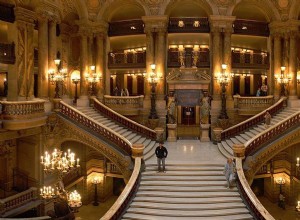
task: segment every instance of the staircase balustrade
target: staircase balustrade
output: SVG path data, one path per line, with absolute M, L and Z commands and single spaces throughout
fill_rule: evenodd
M 251 139 L 244 144 L 246 149 L 245 150 L 245 156 L 249 156 L 256 152 L 263 147 L 272 140 L 273 140 L 277 137 L 279 137 L 287 131 L 291 129 L 291 128 L 298 127 L 300 124 L 300 112 L 296 112 L 275 126 L 273 126 L 267 129 L 260 134 Z
M 236 182 L 240 193 L 243 199 L 250 210 L 255 217 L 255 219 L 262 220 L 275 220 L 259 201 L 249 185 L 246 178 L 245 177 L 242 166 L 242 159 L 240 158 L 236 158 L 236 163 L 237 173 L 238 177 Z
M 115 132 L 109 128 L 108 128 L 103 125 L 99 124 L 91 118 L 82 114 L 81 112 L 74 108 L 61 101 L 62 102 L 59 103 L 60 113 L 66 117 L 67 117 L 73 121 L 81 124 L 107 139 L 112 142 L 117 146 L 121 148 L 130 155 L 131 155 L 132 151 L 131 150 L 131 143 L 127 140 L 120 136 Z
M 130 178 L 125 188 L 122 192 L 121 194 L 113 205 L 101 219 L 102 220 L 113 220 L 120 219 L 120 218 L 128 207 L 135 194 L 135 193 L 138 188 L 141 176 L 141 159 L 142 158 L 139 157 L 135 158 L 135 164 L 134 169 Z
M 4 213 L 21 206 L 29 202 L 37 199 L 38 197 L 38 193 L 37 188 L 33 187 L 31 187 L 31 188 L 27 190 L 12 196 L 0 200 L 0 216 L 3 216 Z
M 234 100 L 234 108 L 238 109 L 238 114 L 241 115 L 254 115 L 260 112 L 273 105 L 274 101 L 274 97 L 272 96 L 251 97 L 244 97 L 239 95 L 235 95 L 233 96 Z
M 156 132 L 153 130 L 144 126 L 125 117 L 109 108 L 100 102 L 95 98 L 93 100 L 94 104 L 94 108 L 99 111 L 103 114 L 109 118 L 113 120 L 136 132 L 153 140 L 157 139 L 156 138 Z
M 225 140 L 225 139 L 239 134 L 249 129 L 253 126 L 264 121 L 264 116 L 266 111 L 270 111 L 269 112 L 272 116 L 274 115 L 281 110 L 286 106 L 286 97 L 283 97 L 276 103 L 270 107 L 258 114 L 244 121 L 225 130 L 221 132 L 221 140 Z
M 0 101 L 2 117 L 4 119 L 8 120 L 23 119 L 27 119 L 39 117 L 44 116 L 45 109 L 44 106 L 45 101 L 43 100 L 35 100 L 33 101 Z

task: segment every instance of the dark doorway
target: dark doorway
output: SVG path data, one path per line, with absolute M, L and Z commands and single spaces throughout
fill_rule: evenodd
M 240 94 L 240 76 L 239 75 L 235 75 L 234 78 L 233 83 L 234 87 L 233 85 L 234 89 L 233 87 L 233 93 L 234 95 L 239 94 Z
M 137 95 L 144 95 L 144 77 L 140 75 L 138 75 L 137 78 Z
M 195 107 L 182 107 L 182 124 L 187 125 L 191 125 L 195 124 Z
M 114 94 L 114 89 L 113 84 L 114 80 L 113 77 L 110 77 L 110 95 L 113 96 Z
M 127 88 L 130 96 L 131 95 L 133 94 L 133 77 L 130 75 L 128 75 L 127 78 Z
M 250 92 L 250 76 L 245 76 L 244 81 L 245 79 L 245 96 L 250 96 L 251 95 Z

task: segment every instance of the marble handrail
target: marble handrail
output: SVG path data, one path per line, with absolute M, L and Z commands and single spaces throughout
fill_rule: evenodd
M 255 194 L 254 194 L 245 177 L 243 170 L 242 163 L 242 159 L 240 158 L 236 158 L 236 163 L 237 173 L 238 179 L 237 177 L 237 182 L 239 189 L 241 192 L 243 199 L 247 202 L 250 207 L 250 208 L 257 219 L 274 220 L 275 220 L 273 217 L 265 208 L 260 202 L 257 198 Z
M 37 199 L 37 188 L 33 187 L 31 187 L 31 188 L 15 195 L 13 195 L 4 199 L 1 199 L 0 202 L 0 215 L 10 210 L 14 209 L 23 205 L 24 204 L 29 202 L 30 201 Z
M 104 104 L 109 107 L 111 108 L 114 107 L 125 108 L 129 107 L 134 108 L 143 108 L 143 101 L 144 97 L 143 95 L 139 96 L 116 96 L 104 95 Z
M 95 110 L 96 109 L 107 116 L 108 117 L 117 122 L 136 132 L 154 140 L 156 139 L 156 132 L 153 130 L 134 121 L 114 111 L 100 102 L 95 98 L 93 98 L 94 106 Z
M 264 121 L 264 116 L 266 111 L 270 111 L 268 112 L 272 115 L 275 115 L 277 112 L 285 107 L 286 97 L 283 97 L 277 102 L 265 110 L 244 121 L 225 130 L 221 132 L 221 139 L 224 140 L 226 140 L 225 139 L 238 134 L 261 122 Z
M 271 96 L 246 97 L 245 97 L 238 95 L 234 95 L 234 107 L 240 109 L 246 109 L 254 107 L 257 108 L 257 107 L 266 109 L 265 108 L 270 106 L 273 104 L 274 100 L 274 96 L 270 95 Z
M 129 204 L 129 203 L 134 195 L 139 183 L 141 166 L 141 159 L 142 158 L 139 157 L 135 158 L 135 164 L 134 169 L 130 178 L 126 186 L 122 192 L 121 194 L 113 205 L 100 220 L 114 220 L 119 219 Z
M 10 120 L 24 118 L 28 119 L 29 118 L 34 118 L 38 116 L 43 116 L 45 112 L 45 108 L 44 105 L 45 101 L 43 100 L 37 99 L 39 100 L 27 101 L 0 101 L 1 108 L 2 106 L 1 112 L 3 119 Z

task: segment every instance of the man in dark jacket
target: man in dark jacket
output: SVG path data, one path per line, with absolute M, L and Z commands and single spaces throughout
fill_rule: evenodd
M 159 143 L 159 146 L 156 148 L 155 153 L 157 158 L 158 168 L 158 172 L 165 172 L 165 158 L 167 158 L 168 153 L 167 149 L 163 146 L 163 143 Z M 161 171 L 161 162 L 162 164 L 163 169 Z

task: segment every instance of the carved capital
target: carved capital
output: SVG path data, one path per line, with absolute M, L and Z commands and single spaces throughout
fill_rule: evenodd
M 142 19 L 145 25 L 144 31 L 146 32 L 144 33 L 159 32 L 165 32 L 167 31 L 168 23 L 168 17 L 166 16 L 143 16 Z
M 36 18 L 35 12 L 32 11 L 21 7 L 16 7 L 15 10 L 16 21 L 20 22 L 31 23 L 29 24 L 34 24 L 35 16 Z

